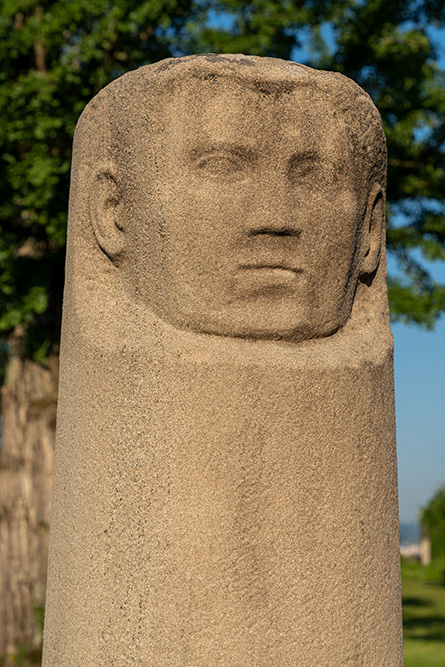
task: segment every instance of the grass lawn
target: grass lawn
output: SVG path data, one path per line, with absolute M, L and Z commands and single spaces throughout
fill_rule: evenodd
M 445 667 L 445 562 L 435 562 L 430 566 L 426 567 L 402 559 L 402 578 L 405 667 Z

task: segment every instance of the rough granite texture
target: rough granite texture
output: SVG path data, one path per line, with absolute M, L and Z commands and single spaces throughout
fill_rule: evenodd
M 166 60 L 124 75 L 101 91 L 86 108 L 76 129 L 71 188 L 55 476 L 43 666 L 48 667 L 197 666 L 396 667 L 402 665 L 401 617 L 392 344 L 388 318 L 384 232 L 386 149 L 380 118 L 368 95 L 346 77 L 275 59 L 209 54 Z

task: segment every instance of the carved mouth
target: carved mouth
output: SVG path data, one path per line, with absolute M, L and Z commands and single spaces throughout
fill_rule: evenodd
M 284 274 L 284 275 L 290 272 L 294 274 L 299 274 L 303 272 L 303 270 L 295 267 L 283 264 L 274 264 L 256 263 L 254 264 L 247 264 L 240 266 L 241 269 L 248 270 L 263 271 L 280 272 Z
M 296 237 L 298 238 L 301 234 L 301 230 L 297 229 L 281 228 L 275 229 L 267 227 L 268 228 L 262 228 L 255 230 L 250 231 L 247 236 L 254 237 L 263 237 L 267 236 L 272 237 Z
M 300 283 L 300 276 L 303 272 L 301 269 L 281 263 L 277 264 L 273 263 L 248 263 L 239 267 L 238 279 L 243 288 L 256 293 L 260 292 L 293 289 Z

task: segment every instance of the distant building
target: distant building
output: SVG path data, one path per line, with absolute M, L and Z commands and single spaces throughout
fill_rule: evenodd
M 419 561 L 423 565 L 429 565 L 431 562 L 431 542 L 429 537 L 427 528 L 423 526 L 422 527 L 415 523 L 402 523 L 400 526 L 400 555 L 406 559 Z
M 431 541 L 429 535 L 428 529 L 426 526 L 422 526 L 422 533 L 420 545 L 420 560 L 423 565 L 429 565 L 431 562 Z
M 409 560 L 415 560 L 421 562 L 421 548 L 420 544 L 404 544 L 400 546 L 400 552 L 401 556 Z

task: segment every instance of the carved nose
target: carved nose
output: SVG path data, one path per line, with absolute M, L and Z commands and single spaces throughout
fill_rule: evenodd
M 300 245 L 300 240 L 301 230 L 282 225 L 271 226 L 267 225 L 249 230 L 244 246 L 250 263 L 255 263 L 255 262 L 286 266 L 291 265 Z
M 259 181 L 255 188 L 255 196 L 246 219 L 247 224 L 248 236 L 291 237 L 297 237 L 301 235 L 301 228 L 298 220 L 299 216 L 287 189 L 287 185 L 272 177 L 269 182 Z

